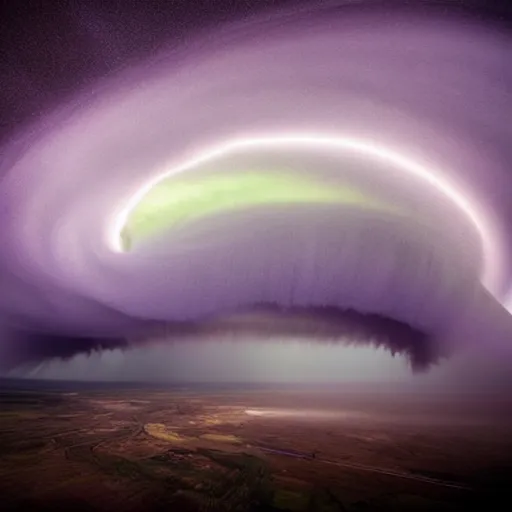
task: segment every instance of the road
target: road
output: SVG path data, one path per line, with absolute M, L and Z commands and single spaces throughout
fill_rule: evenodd
M 255 447 L 266 453 L 291 457 L 312 461 L 319 463 L 332 465 L 358 471 L 369 472 L 430 484 L 459 490 L 472 491 L 471 487 L 461 484 L 409 473 L 397 470 L 383 468 L 375 466 L 352 463 L 319 458 L 308 453 L 293 452 L 276 448 L 257 446 Z

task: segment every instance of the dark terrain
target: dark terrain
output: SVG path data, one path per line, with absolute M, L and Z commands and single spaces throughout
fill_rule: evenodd
M 307 390 L 281 387 L 215 386 L 177 387 L 37 382 L 0 380 L 0 510 L 136 511 L 141 510 L 207 511 L 332 511 L 509 510 L 512 479 L 512 418 L 504 413 L 510 406 L 491 396 L 433 395 L 373 390 L 362 392 L 349 388 Z M 504 499 L 500 509 L 493 506 L 496 499 Z

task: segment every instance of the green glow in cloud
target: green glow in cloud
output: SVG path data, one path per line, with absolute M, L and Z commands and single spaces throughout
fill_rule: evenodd
M 188 176 L 172 177 L 163 181 L 151 189 L 131 213 L 122 232 L 123 246 L 126 251 L 135 243 L 169 229 L 182 222 L 196 220 L 212 214 L 262 205 L 314 203 L 353 205 L 365 208 L 374 208 L 383 209 L 387 207 L 355 188 L 346 186 L 336 187 L 307 176 L 281 173 L 244 172 L 246 173 L 220 173 L 206 177 Z

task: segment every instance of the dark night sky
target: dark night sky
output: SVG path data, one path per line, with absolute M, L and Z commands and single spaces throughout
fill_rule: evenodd
M 47 109 L 98 80 L 170 45 L 179 44 L 187 34 L 228 21 L 239 20 L 275 7 L 301 5 L 297 0 L 194 0 L 150 0 L 143 2 L 124 0 L 77 0 L 73 1 L 53 0 L 3 0 L 0 4 L 0 72 L 1 80 L 0 103 L 0 138 L 5 138 L 22 123 L 30 122 Z M 434 11 L 442 14 L 456 12 L 502 24 L 508 23 L 512 16 L 512 3 L 507 0 L 357 1 L 342 2 L 344 9 L 360 9 L 362 4 L 368 11 L 384 6 L 387 13 L 390 5 L 420 13 Z

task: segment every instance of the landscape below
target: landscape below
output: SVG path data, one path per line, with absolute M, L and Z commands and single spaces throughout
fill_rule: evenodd
M 512 483 L 512 418 L 499 411 L 510 410 L 487 397 L 442 396 L 375 390 L 309 388 L 222 386 L 134 386 L 4 381 L 0 388 L 0 492 L 3 511 L 13 510 L 134 511 L 139 510 L 329 512 L 369 510 L 458 510 L 469 505 L 486 507 L 492 498 L 505 493 Z

